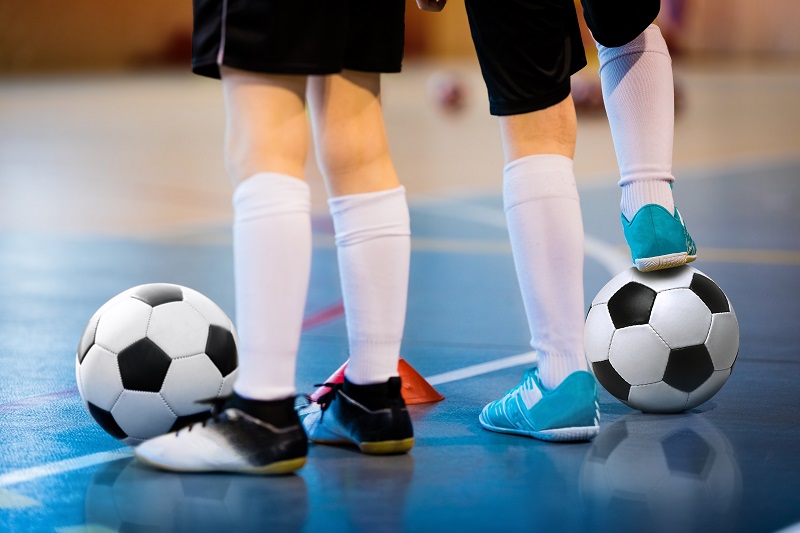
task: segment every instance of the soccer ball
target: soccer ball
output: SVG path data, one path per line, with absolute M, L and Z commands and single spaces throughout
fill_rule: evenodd
M 593 372 L 604 388 L 624 403 L 643 412 L 663 413 L 678 412 L 697 406 L 711 398 L 727 382 L 739 350 L 739 329 L 736 315 L 726 295 L 708 276 L 689 266 L 645 273 L 632 268 L 622 272 L 605 285 L 592 302 L 585 324 L 585 350 Z
M 78 348 L 76 362 L 76 378 L 80 395 L 87 410 L 100 426 L 111 435 L 131 445 L 180 427 L 206 415 L 210 407 L 196 401 L 229 395 L 237 373 L 237 339 L 235 329 L 227 315 L 212 301 L 201 293 L 186 287 L 170 284 L 146 284 L 129 289 L 109 300 L 93 315 L 84 331 Z

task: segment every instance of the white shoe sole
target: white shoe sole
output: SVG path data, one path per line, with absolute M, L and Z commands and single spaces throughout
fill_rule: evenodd
M 506 428 L 493 425 L 484 418 L 482 412 L 478 418 L 483 428 L 494 432 L 524 436 L 546 441 L 557 442 L 580 441 L 586 441 L 594 439 L 599 433 L 599 423 L 592 426 L 584 426 L 535 431 L 531 431 L 512 428 Z
M 306 457 L 301 457 L 293 459 L 278 461 L 265 466 L 239 467 L 220 467 L 206 466 L 193 468 L 191 467 L 178 467 L 153 460 L 139 454 L 135 454 L 136 459 L 149 466 L 163 470 L 182 473 L 201 473 L 220 472 L 257 475 L 282 475 L 294 472 L 302 468 L 306 463 Z
M 649 272 L 677 267 L 696 260 L 697 255 L 690 255 L 686 252 L 677 253 L 654 257 L 638 259 L 634 261 L 636 268 L 641 272 Z

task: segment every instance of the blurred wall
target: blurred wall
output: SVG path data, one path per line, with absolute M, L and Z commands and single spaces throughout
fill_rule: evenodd
M 140 0 L 133 2 L 118 0 L 0 0 L 0 73 L 13 73 L 125 69 L 156 65 L 188 65 L 190 54 L 191 17 L 191 0 Z M 690 55 L 800 55 L 800 0 L 664 0 L 659 21 L 675 48 Z M 419 11 L 414 0 L 407 0 L 407 57 L 474 57 L 463 0 L 450 0 L 443 13 L 424 13 Z
M 46 71 L 73 71 L 121 69 L 156 63 L 163 64 L 188 59 L 190 52 L 189 41 L 192 21 L 191 0 L 0 0 L 0 72 L 15 73 Z
M 740 56 L 780 56 L 800 54 L 800 0 L 674 0 L 670 3 L 681 12 L 678 22 L 677 37 L 682 49 L 694 55 L 710 54 Z

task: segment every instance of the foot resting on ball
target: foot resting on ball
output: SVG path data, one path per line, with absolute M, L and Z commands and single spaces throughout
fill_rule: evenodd
M 286 474 L 299 469 L 305 465 L 308 445 L 306 436 L 294 407 L 294 397 L 275 401 L 259 401 L 242 398 L 235 394 L 229 397 L 217 400 L 214 411 L 204 420 L 174 432 L 150 439 L 137 447 L 135 451 L 136 458 L 149 465 L 166 470 L 181 472 L 225 472 L 255 474 Z
M 387 382 L 370 385 L 354 385 L 346 379 L 342 384 L 325 384 L 331 390 L 319 399 L 319 409 L 313 410 L 303 418 L 303 424 L 311 441 L 315 443 L 335 445 L 344 444 L 354 444 L 365 454 L 392 454 L 408 452 L 413 446 L 414 441 L 412 424 L 404 401 L 401 394 L 401 381 L 399 377 L 392 377 Z
M 599 433 L 599 411 L 595 378 L 591 373 L 584 371 L 576 371 L 567 376 L 559 386 L 551 390 L 545 389 L 540 380 L 537 366 L 526 371 L 520 384 L 506 393 L 504 397 L 485 406 L 479 417 L 480 424 L 487 430 L 531 437 L 548 441 L 579 441 L 592 439 Z
M 696 245 L 687 230 L 684 222 L 677 209 L 671 215 L 663 206 L 656 204 L 647 204 L 639 209 L 630 221 L 621 213 L 621 220 L 625 237 L 631 251 L 633 262 L 639 271 L 646 272 L 675 267 L 694 261 L 697 256 Z

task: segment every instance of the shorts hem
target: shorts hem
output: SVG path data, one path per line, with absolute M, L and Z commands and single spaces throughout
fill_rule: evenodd
M 349 64 L 343 66 L 343 70 L 349 70 L 361 72 L 380 73 L 390 74 L 391 73 L 397 73 L 401 72 L 402 68 L 401 64 L 394 65 L 387 67 L 383 66 L 367 65 L 357 65 Z
M 192 71 L 198 75 L 221 80 L 220 66 L 228 67 L 251 72 L 266 74 L 302 75 L 311 76 L 337 74 L 345 70 L 350 70 L 362 72 L 387 73 L 401 73 L 401 65 L 385 67 L 370 65 L 351 65 L 324 67 L 313 65 L 299 65 L 295 64 L 281 65 L 241 65 L 226 58 L 221 65 L 214 60 L 200 60 L 192 62 Z
M 506 116 L 523 114 L 542 110 L 557 104 L 566 99 L 571 94 L 571 85 L 568 83 L 562 87 L 543 95 L 539 95 L 521 100 L 498 102 L 490 102 L 490 114 L 494 116 Z

